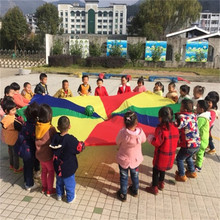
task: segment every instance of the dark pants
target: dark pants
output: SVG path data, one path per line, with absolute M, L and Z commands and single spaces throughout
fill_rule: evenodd
M 19 169 L 19 156 L 15 153 L 14 148 L 13 146 L 8 145 L 8 149 L 10 164 L 14 169 Z
M 211 150 L 215 149 L 214 142 L 213 144 L 213 139 L 211 133 L 213 127 L 213 125 L 210 129 L 209 143 L 210 150 Z
M 130 173 L 132 182 L 132 186 L 133 190 L 138 190 L 139 186 L 139 172 L 138 167 L 133 169 L 130 168 L 130 167 L 126 169 L 122 168 L 119 164 L 120 174 L 120 192 L 125 195 L 126 194 L 127 194 L 128 177 L 128 170 L 130 170 Z
M 158 170 L 157 168 L 153 167 L 153 170 L 152 183 L 153 186 L 158 186 L 158 181 L 160 181 L 160 182 L 164 181 L 165 175 L 165 171 Z
M 35 172 L 40 171 L 40 163 L 38 159 L 34 158 L 34 170 Z
M 23 170 L 24 177 L 24 181 L 26 184 L 26 186 L 30 187 L 34 185 L 33 173 L 34 163 L 34 159 L 32 158 L 30 159 L 25 161 L 23 160 L 24 165 Z

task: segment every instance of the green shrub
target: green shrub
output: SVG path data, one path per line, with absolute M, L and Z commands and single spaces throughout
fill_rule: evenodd
M 89 49 L 90 56 L 94 57 L 98 57 L 101 56 L 102 52 L 102 48 L 99 44 L 91 43 L 90 42 Z
M 158 62 L 160 60 L 162 52 L 163 52 L 163 48 L 161 47 L 154 47 L 154 49 L 151 49 L 152 53 L 152 61 L 154 62 Z
M 52 50 L 52 54 L 55 55 L 61 55 L 63 52 L 63 48 L 64 46 L 61 40 L 59 38 L 56 42 L 55 40 Z
M 77 39 L 75 42 L 75 44 L 73 44 L 70 48 L 70 54 L 73 55 L 80 57 L 82 57 L 82 47 L 84 46 L 80 45 L 80 44 Z
M 139 43 L 134 44 L 130 45 L 128 45 L 128 53 L 134 67 L 136 65 L 137 61 L 143 57 L 144 49 L 144 48 L 143 44 L 139 42 Z
M 120 46 L 121 45 L 115 44 L 112 43 L 112 46 L 109 52 L 110 57 L 121 57 L 122 50 Z

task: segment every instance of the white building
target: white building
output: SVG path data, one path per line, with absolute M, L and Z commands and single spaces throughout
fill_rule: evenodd
M 80 7 L 78 3 L 72 4 L 58 4 L 58 9 L 59 17 L 62 18 L 62 22 L 60 26 L 64 31 L 64 33 L 73 34 L 110 34 L 108 35 L 115 34 L 121 34 L 126 35 L 127 13 L 127 8 L 126 4 L 113 4 L 108 7 L 98 7 L 99 0 L 85 0 L 85 7 Z
M 202 28 L 207 31 L 211 33 L 218 32 L 220 31 L 220 13 L 216 13 L 202 12 L 204 13 L 200 13 L 199 27 Z
M 37 20 L 35 16 L 35 14 L 29 14 L 25 15 L 25 17 L 31 31 L 31 32 L 35 33 L 38 29 L 37 25 L 36 24 Z

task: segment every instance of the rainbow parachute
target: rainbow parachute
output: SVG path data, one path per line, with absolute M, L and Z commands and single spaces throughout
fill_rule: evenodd
M 53 115 L 52 124 L 57 128 L 57 122 L 60 116 L 64 115 L 69 117 L 71 124 L 70 134 L 74 135 L 79 140 L 85 142 L 86 146 L 105 145 L 115 145 L 115 140 L 119 131 L 123 126 L 123 114 L 129 110 L 135 111 L 138 117 L 139 125 L 144 131 L 146 135 L 154 133 L 155 128 L 158 124 L 158 112 L 161 107 L 168 106 L 172 108 L 174 112 L 178 112 L 180 108 L 180 104 L 175 104 L 172 100 L 165 98 L 159 96 L 150 92 L 136 93 L 131 92 L 119 95 L 106 97 L 90 96 L 81 96 L 64 99 L 60 99 L 49 96 L 35 95 L 31 102 L 44 103 L 50 105 L 53 111 Z M 94 107 L 94 112 L 92 116 L 85 115 L 85 108 L 88 104 Z M 23 115 L 23 108 L 17 112 L 21 115 Z

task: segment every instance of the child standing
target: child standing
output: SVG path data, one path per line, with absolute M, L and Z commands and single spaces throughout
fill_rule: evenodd
M 193 104 L 192 100 L 187 99 L 183 99 L 181 103 L 180 113 L 176 113 L 178 127 L 180 134 L 179 143 L 177 144 L 181 147 L 176 157 L 177 164 L 178 168 L 178 171 L 176 171 L 176 175 L 175 177 L 176 181 L 180 181 L 184 182 L 187 181 L 187 177 L 192 178 L 196 178 L 197 175 L 195 171 L 195 168 L 192 157 L 199 150 L 200 142 L 199 132 L 197 122 L 197 118 L 195 114 L 193 112 Z M 184 161 L 186 161 L 188 169 L 187 170 L 185 174 L 184 167 Z
M 166 94 L 166 98 L 168 98 L 172 100 L 176 103 L 177 103 L 178 99 L 178 95 L 176 89 L 175 90 L 176 86 L 174 82 L 170 82 L 168 86 L 168 91 L 170 91 Z
M 147 91 L 145 86 L 144 85 L 144 78 L 142 77 L 140 77 L 137 82 L 137 86 L 134 88 L 133 92 L 143 92 Z
M 174 125 L 173 120 L 173 112 L 171 108 L 169 107 L 162 107 L 159 112 L 159 121 L 160 123 L 157 127 L 155 131 L 155 135 L 148 135 L 147 140 L 155 147 L 153 163 L 153 167 L 152 186 L 146 188 L 147 192 L 157 195 L 158 193 L 158 189 L 163 190 L 165 185 L 164 181 L 165 175 L 165 171 L 171 169 L 173 165 L 175 157 L 177 145 L 179 138 L 179 133 L 178 128 Z
M 121 85 L 119 86 L 117 94 L 121 94 L 129 92 L 131 92 L 131 88 L 129 84 L 128 83 L 129 81 L 126 76 L 122 76 L 121 79 Z
M 185 99 L 190 99 L 189 93 L 190 91 L 190 87 L 186 85 L 182 85 L 181 87 L 180 85 L 180 96 L 178 100 L 178 104 L 179 103 L 183 102 L 181 101 Z
M 2 133 L 4 141 L 8 146 L 8 150 L 10 163 L 10 169 L 13 169 L 15 173 L 17 173 L 22 172 L 23 168 L 20 168 L 19 170 L 19 156 L 15 153 L 14 148 L 14 146 L 18 138 L 18 133 L 21 129 L 22 128 L 22 124 L 17 120 L 15 115 L 16 113 L 16 104 L 10 99 L 4 101 L 2 107 L 6 115 L 4 117 L 1 122 L 2 126 Z
M 14 92 L 13 98 L 17 108 L 21 108 L 28 105 L 29 101 L 30 100 L 25 99 L 20 93 L 19 90 L 20 92 L 20 88 L 19 83 L 18 85 L 15 81 L 14 84 L 13 82 L 10 86 L 12 90 L 13 88 Z
M 155 84 L 155 88 L 154 86 L 153 92 L 158 95 L 163 96 L 164 89 L 164 85 L 160 82 L 156 82 Z
M 120 175 L 120 189 L 117 193 L 118 198 L 122 201 L 126 201 L 127 197 L 128 174 L 128 170 L 130 170 L 131 180 L 132 180 L 132 184 L 129 188 L 130 193 L 134 196 L 138 196 L 139 180 L 139 170 L 138 168 L 143 159 L 141 144 L 146 141 L 146 137 L 142 129 L 137 127 L 138 122 L 136 114 L 130 111 L 124 114 L 124 121 L 125 127 L 119 131 L 116 139 L 116 143 L 119 148 L 117 155 L 117 161 L 119 165 Z
M 52 139 L 52 142 L 50 146 L 53 150 L 54 156 L 53 162 L 55 171 L 57 175 L 56 178 L 56 186 L 57 200 L 61 201 L 64 194 L 64 186 L 66 191 L 67 199 L 67 203 L 71 203 L 76 199 L 75 188 L 76 183 L 75 180 L 75 173 L 78 167 L 78 163 L 76 155 L 80 153 L 84 148 L 84 143 L 80 142 L 72 135 L 68 134 L 68 130 L 70 129 L 70 122 L 68 117 L 63 116 L 58 119 L 58 129 L 61 133 L 56 133 Z
M 212 136 L 211 132 L 213 128 L 215 120 L 218 119 L 217 111 L 218 107 L 217 104 L 219 100 L 219 94 L 217 92 L 213 91 L 212 92 L 211 90 L 205 98 L 205 99 L 208 103 L 209 107 L 208 109 L 211 115 L 211 118 L 209 126 L 210 126 L 209 137 L 209 148 L 210 150 L 206 153 L 211 154 L 215 154 L 216 150 L 214 145 Z
M 82 78 L 82 82 L 83 82 L 79 87 L 77 92 L 78 92 L 80 96 L 86 96 L 90 95 L 92 91 L 91 90 L 91 86 L 88 84 L 89 80 L 89 76 L 87 75 L 83 75 Z
M 51 144 L 51 140 L 53 136 L 56 132 L 56 129 L 51 125 L 52 115 L 52 110 L 49 105 L 45 104 L 41 104 L 39 110 L 38 117 L 38 121 L 36 125 L 36 131 L 35 129 L 36 139 L 35 143 L 36 145 L 36 157 L 40 162 L 42 170 L 41 174 L 42 186 L 42 193 L 46 193 L 47 197 L 53 194 L 55 194 L 55 189 L 53 188 L 54 176 L 53 158 L 53 154 L 52 149 L 48 146 Z
M 69 84 L 68 80 L 63 80 L 62 83 L 62 88 L 57 91 L 54 96 L 54 97 L 58 98 L 62 98 L 73 97 L 73 95 L 70 89 L 69 88 Z
M 99 78 L 97 81 L 97 88 L 95 90 L 95 96 L 108 96 L 107 90 L 106 89 L 103 85 L 103 79 Z
M 203 160 L 205 151 L 208 145 L 209 139 L 209 125 L 210 117 L 210 112 L 206 111 L 208 110 L 208 105 L 207 101 L 203 100 L 199 100 L 197 104 L 197 114 L 199 114 L 198 117 L 198 125 L 201 142 L 201 144 L 198 152 L 197 153 L 196 162 L 196 166 L 195 166 L 197 171 L 200 172 L 202 168 Z
M 31 89 L 31 84 L 29 82 L 25 82 L 23 86 L 25 88 L 21 91 L 21 95 L 26 99 L 30 101 L 33 97 L 34 95 L 34 94 Z
M 49 94 L 47 86 L 47 75 L 45 73 L 41 73 L 39 79 L 40 79 L 40 83 L 36 85 L 34 92 L 36 94 L 46 95 L 46 94 L 48 95 Z
M 205 87 L 203 87 L 198 85 L 194 87 L 193 92 L 193 99 L 192 97 L 194 111 L 195 111 L 197 107 L 197 103 L 198 101 L 203 99 L 203 95 L 204 93 Z

